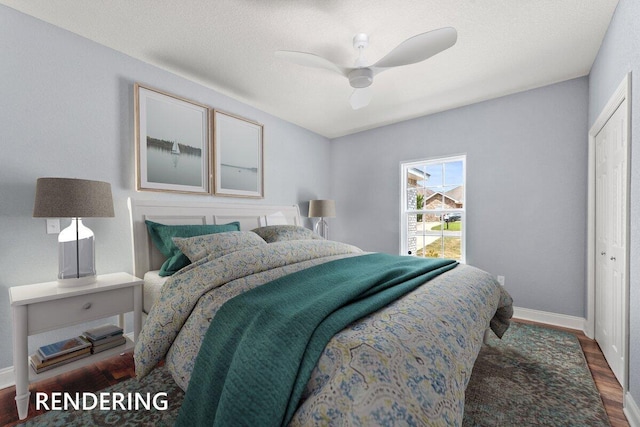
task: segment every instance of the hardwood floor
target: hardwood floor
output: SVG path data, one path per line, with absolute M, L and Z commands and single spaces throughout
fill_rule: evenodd
M 600 393 L 612 427 L 617 427 L 630 426 L 623 412 L 623 396 L 622 387 L 616 379 L 596 342 L 586 337 L 582 332 L 577 332 L 578 336 L 591 372 Z
M 37 383 L 37 390 L 47 392 L 64 390 L 69 392 L 86 391 L 94 392 L 135 376 L 132 353 L 130 352 L 94 364 L 84 368 Z M 612 427 L 628 427 L 629 425 L 623 412 L 622 405 L 623 399 L 621 386 L 616 380 L 596 342 L 588 338 L 580 331 L 562 328 L 554 328 L 574 333 L 580 342 L 597 387 L 600 393 Z M 0 426 L 15 426 L 18 422 L 15 401 L 15 386 L 0 390 Z M 28 419 L 38 415 L 44 411 L 35 412 L 34 397 L 32 393 Z M 517 320 L 524 323 L 535 323 Z

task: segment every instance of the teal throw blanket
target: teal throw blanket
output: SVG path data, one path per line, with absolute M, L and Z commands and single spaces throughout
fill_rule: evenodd
M 311 373 L 325 346 L 335 334 L 353 322 L 383 307 L 419 286 L 428 280 L 456 266 L 457 262 L 452 260 L 405 257 L 376 253 L 332 261 L 282 277 L 236 297 L 224 304 L 214 317 L 202 343 L 176 425 L 181 426 L 279 426 L 288 424 L 294 414 Z

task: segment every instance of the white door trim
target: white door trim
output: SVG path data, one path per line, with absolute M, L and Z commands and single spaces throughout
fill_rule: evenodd
M 627 159 L 630 160 L 629 152 L 631 147 L 630 137 L 631 133 L 631 73 L 629 72 L 624 78 L 602 111 L 589 131 L 588 152 L 588 210 L 587 225 L 588 229 L 587 242 L 587 319 L 585 333 L 589 338 L 594 338 L 595 331 L 595 218 L 595 138 L 623 101 L 627 99 Z M 622 376 L 623 380 L 622 385 L 624 392 L 626 392 L 628 383 L 629 337 L 629 245 L 629 211 L 627 205 L 627 215 L 626 256 L 627 260 L 626 265 L 625 302 L 623 315 L 625 328 L 622 353 L 625 359 Z M 628 166 L 627 171 L 627 192 L 630 187 L 630 175 Z

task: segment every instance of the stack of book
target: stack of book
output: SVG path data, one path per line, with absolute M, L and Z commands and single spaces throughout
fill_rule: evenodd
M 95 354 L 120 345 L 125 344 L 126 340 L 123 334 L 123 329 L 115 325 L 109 324 L 85 331 L 84 334 L 85 338 L 91 343 L 91 353 Z
M 81 336 L 80 336 L 40 347 L 37 352 L 28 357 L 31 366 L 36 373 L 40 373 L 45 371 L 74 361 L 86 357 L 90 355 L 91 347 L 91 343 Z

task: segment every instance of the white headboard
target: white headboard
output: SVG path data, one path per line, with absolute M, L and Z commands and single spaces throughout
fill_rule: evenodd
M 286 220 L 286 224 L 297 225 L 302 225 L 298 205 L 289 205 L 283 206 L 273 205 L 200 202 L 141 200 L 129 198 L 128 203 L 130 214 L 133 248 L 133 271 L 136 276 L 142 278 L 147 271 L 160 269 L 165 258 L 152 243 L 144 220 L 149 220 L 168 225 L 191 224 L 224 224 L 236 221 L 240 222 L 240 230 L 247 231 L 265 225 L 281 224 Z

